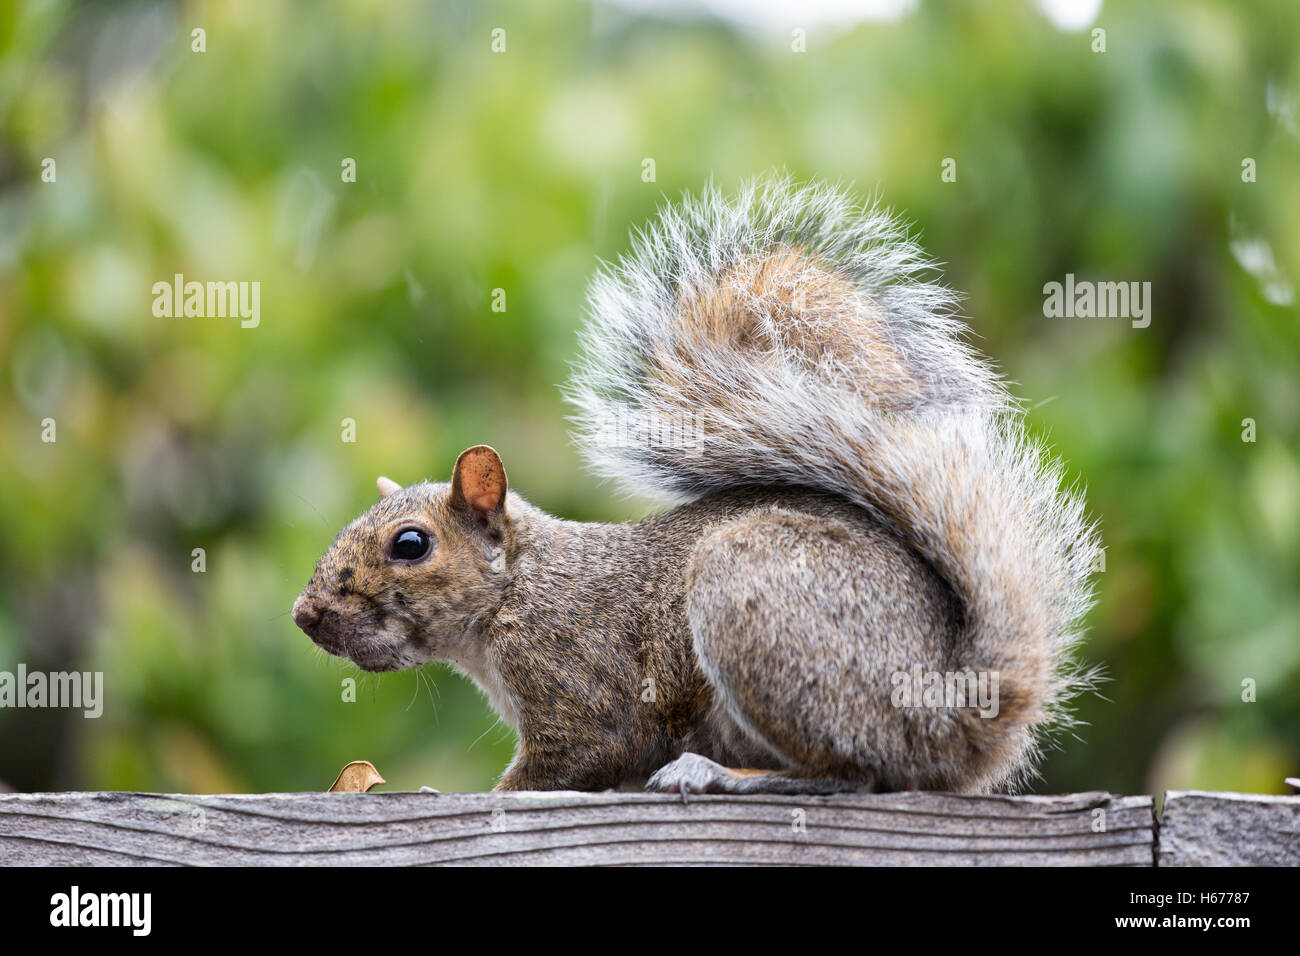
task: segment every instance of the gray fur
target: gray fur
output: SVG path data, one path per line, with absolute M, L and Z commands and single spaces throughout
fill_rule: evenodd
M 860 208 L 843 190 L 776 177 L 755 181 L 729 201 L 713 188 L 662 213 L 657 222 L 637 235 L 630 253 L 600 273 L 592 285 L 582 356 L 567 392 L 577 407 L 575 436 L 591 465 L 632 492 L 682 501 L 738 484 L 811 486 L 842 495 L 900 533 L 956 591 L 967 618 L 960 649 L 961 666 L 1001 671 L 1041 702 L 1015 745 L 1023 757 L 1008 764 L 1011 777 L 1034 755 L 1034 732 L 1064 720 L 1066 700 L 1089 680 L 1071 659 L 1084 615 L 1092 603 L 1090 576 L 1098 556 L 1097 536 L 1077 492 L 1062 489 L 1062 468 L 1024 430 L 1021 412 L 994 371 L 964 343 L 954 295 L 925 277 L 931 266 L 894 218 L 877 207 Z M 812 315 L 748 302 L 765 324 L 764 363 L 682 349 L 682 305 L 732 265 L 789 249 L 829 267 L 853 288 L 839 315 Z M 896 402 L 879 399 L 892 385 L 867 355 L 857 364 L 833 357 L 814 366 L 785 343 L 818 323 L 835 323 L 851 312 L 883 326 L 917 387 L 913 398 Z M 686 449 L 644 445 L 611 448 L 591 426 L 628 408 L 651 419 L 693 414 L 703 429 L 703 448 Z M 692 386 L 689 398 L 662 388 L 663 367 Z

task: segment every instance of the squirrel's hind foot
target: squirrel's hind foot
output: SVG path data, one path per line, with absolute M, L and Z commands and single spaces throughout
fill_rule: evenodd
M 686 752 L 658 770 L 646 782 L 646 790 L 664 793 L 679 793 L 685 798 L 689 794 L 766 794 L 815 795 L 871 791 L 871 786 L 865 782 L 825 777 L 800 777 L 777 771 L 728 768 L 698 754 Z

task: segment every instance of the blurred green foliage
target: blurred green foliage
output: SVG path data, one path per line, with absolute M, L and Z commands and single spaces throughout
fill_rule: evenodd
M 374 500 L 374 477 L 444 479 L 462 447 L 489 441 L 503 453 L 514 487 L 547 510 L 577 519 L 624 519 L 642 511 L 584 474 L 568 441 L 558 385 L 566 377 L 588 273 L 664 200 L 713 178 L 726 186 L 771 167 L 855 184 L 907 213 L 965 301 L 981 345 L 1006 371 L 1102 519 L 1108 558 L 1085 654 L 1113 677 L 1080 711 L 1087 725 L 1049 756 L 1039 790 L 1193 787 L 1273 791 L 1300 768 L 1300 396 L 1294 280 L 1300 275 L 1300 6 L 1290 0 L 1107 2 L 1095 24 L 1106 29 L 1107 52 L 1093 53 L 1090 32 L 1060 32 L 1028 2 L 924 2 L 898 19 L 837 28 L 799 21 L 752 31 L 710 18 L 652 19 L 601 3 L 78 3 L 51 1 L 0 5 L 0 666 L 105 671 L 105 715 L 0 710 L 0 778 L 14 787 L 212 791 L 324 789 L 348 759 L 371 759 L 397 788 L 486 789 L 508 760 L 513 740 L 470 684 L 440 667 L 377 678 L 319 654 L 287 617 L 293 599 L 335 531 Z M 1153 282 L 1153 323 L 1044 318 L 1043 285 L 1065 277 Z M 261 282 L 261 320 L 154 317 L 151 286 L 179 272 L 189 279 Z M 341 681 L 360 677 L 357 703 L 341 703 Z M 807 26 L 807 52 L 791 51 L 791 29 Z M 494 27 L 506 29 L 506 53 L 490 52 Z M 192 549 L 206 549 L 206 573 L 191 572 Z M 41 442 L 43 419 L 57 421 L 57 443 Z M 957 182 L 940 181 L 944 158 L 956 159 Z M 356 160 L 357 182 L 341 181 L 343 158 Z M 206 53 L 191 51 L 193 28 L 206 30 Z M 1242 702 L 1242 680 L 1256 681 L 1258 702 Z M 57 181 L 41 181 L 44 158 L 56 159 Z M 642 182 L 644 158 L 654 158 L 658 181 Z M 490 310 L 495 288 L 506 290 L 507 311 Z M 340 440 L 346 418 L 356 420 L 356 443 Z M 1245 418 L 1256 421 L 1257 442 L 1241 441 Z M 1242 182 L 1248 156 L 1259 181 Z

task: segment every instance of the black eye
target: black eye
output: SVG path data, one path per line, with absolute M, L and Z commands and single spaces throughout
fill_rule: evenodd
M 418 529 L 406 529 L 396 535 L 391 546 L 391 555 L 394 559 L 405 560 L 417 560 L 424 557 L 428 553 L 430 546 L 430 541 L 428 535 Z

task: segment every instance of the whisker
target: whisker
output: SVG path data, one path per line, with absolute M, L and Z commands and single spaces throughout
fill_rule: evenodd
M 329 522 L 316 506 L 301 495 L 295 492 L 292 492 L 296 498 L 309 506 L 317 515 L 325 526 L 327 533 L 331 532 L 332 528 Z M 291 528 L 294 525 L 290 524 Z M 287 524 L 287 519 L 285 519 Z
M 494 722 L 467 747 L 466 752 L 467 754 L 481 740 L 489 733 L 503 722 L 499 716 Z

